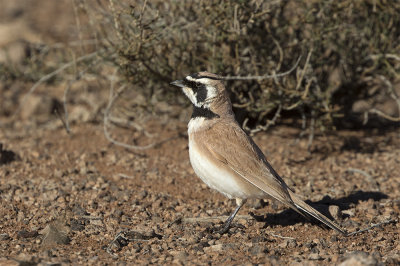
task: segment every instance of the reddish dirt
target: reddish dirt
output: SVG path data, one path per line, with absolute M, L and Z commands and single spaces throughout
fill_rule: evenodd
M 112 145 L 104 138 L 101 124 L 75 124 L 70 135 L 61 127 L 53 129 L 36 128 L 29 130 L 4 127 L 0 139 L 3 144 L 2 160 L 15 153 L 15 157 L 2 164 L 0 170 L 1 210 L 1 256 L 9 261 L 14 259 L 33 262 L 100 263 L 113 263 L 119 261 L 146 263 L 267 263 L 312 262 L 329 264 L 343 261 L 357 251 L 367 252 L 365 259 L 393 264 L 398 263 L 400 246 L 398 217 L 400 213 L 399 132 L 368 136 L 362 132 L 340 132 L 338 136 L 320 137 L 314 143 L 315 149 L 310 155 L 302 146 L 306 141 L 293 145 L 296 136 L 294 128 L 279 127 L 269 133 L 257 135 L 255 139 L 275 167 L 291 186 L 314 206 L 327 214 L 329 205 L 339 206 L 342 214 L 337 217 L 342 226 L 351 231 L 388 220 L 392 222 L 351 237 L 343 237 L 331 230 L 327 230 L 272 202 L 250 202 L 240 212 L 228 234 L 222 235 L 210 233 L 210 229 L 219 225 L 223 221 L 198 222 L 188 219 L 215 217 L 230 214 L 235 204 L 207 188 L 194 174 L 189 163 L 185 136 L 178 137 L 145 152 L 136 153 Z M 144 234 L 119 249 L 114 246 L 115 258 L 106 252 L 105 248 L 120 230 L 134 231 Z M 63 227 L 70 242 L 65 244 L 45 240 L 46 233 L 42 230 L 50 224 Z M 172 120 L 171 125 L 157 130 L 159 137 L 173 137 L 185 132 L 184 124 Z
M 145 151 L 133 151 L 113 145 L 104 137 L 101 116 L 88 111 L 88 102 L 96 102 L 98 97 L 106 101 L 108 92 L 86 91 L 78 96 L 83 100 L 70 101 L 68 107 L 71 111 L 71 134 L 67 133 L 59 119 L 52 114 L 52 99 L 62 99 L 64 86 L 47 85 L 37 90 L 24 104 L 17 117 L 11 117 L 10 112 L 16 112 L 19 103 L 32 84 L 16 83 L 14 87 L 0 86 L 1 99 L 0 116 L 0 228 L 0 265 L 71 264 L 256 264 L 276 265 L 283 264 L 312 264 L 376 265 L 382 263 L 397 266 L 400 262 L 400 199 L 400 130 L 341 131 L 324 136 L 316 136 L 310 153 L 306 150 L 307 139 L 298 140 L 299 130 L 285 126 L 279 126 L 267 132 L 256 135 L 255 140 L 276 170 L 295 191 L 321 212 L 332 216 L 345 228 L 351 232 L 376 224 L 380 225 L 365 232 L 348 237 L 342 236 L 271 201 L 250 201 L 242 208 L 228 233 L 223 236 L 212 232 L 234 208 L 235 204 L 209 188 L 196 177 L 189 163 L 186 127 L 190 109 L 174 106 L 175 115 L 162 114 L 157 118 L 151 117 L 143 126 L 149 132 L 156 135 L 151 139 L 133 129 L 113 129 L 113 136 L 124 142 L 139 145 L 170 138 L 167 142 Z M 119 246 L 111 244 L 111 252 L 107 252 L 107 247 L 121 230 L 126 232 L 126 239 L 119 238 Z M 77 92 L 72 90 L 72 94 L 78 98 Z M 64 23 L 71 22 L 63 17 Z

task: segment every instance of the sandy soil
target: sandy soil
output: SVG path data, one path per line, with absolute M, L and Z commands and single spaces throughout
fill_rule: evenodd
M 112 144 L 103 135 L 102 113 L 105 105 L 94 106 L 90 104 L 107 97 L 107 92 L 99 94 L 94 88 L 78 95 L 73 89 L 70 103 L 71 133 L 67 133 L 59 118 L 52 113 L 62 98 L 65 87 L 56 84 L 43 86 L 18 107 L 32 84 L 23 82 L 6 83 L 0 85 L 0 200 L 0 265 L 107 264 L 263 264 L 267 265 L 298 264 L 387 265 L 398 265 L 400 261 L 400 174 L 400 134 L 398 129 L 387 130 L 341 131 L 324 136 L 317 136 L 309 153 L 306 148 L 307 139 L 298 140 L 299 130 L 286 126 L 279 126 L 268 132 L 256 135 L 255 140 L 274 167 L 292 188 L 318 210 L 335 219 L 345 228 L 351 232 L 376 224 L 380 225 L 365 232 L 348 237 L 344 237 L 271 201 L 251 201 L 242 208 L 228 233 L 223 236 L 210 231 L 219 226 L 236 205 L 207 187 L 195 175 L 189 163 L 186 127 L 190 109 L 173 106 L 175 114 L 171 119 L 167 113 L 145 119 L 144 127 L 152 137 L 133 129 L 113 128 L 113 136 L 127 143 L 142 145 L 168 138 L 168 141 L 144 151 L 131 151 Z M 22 37 L 60 40 L 58 34 L 41 29 L 43 17 L 34 27 L 30 26 L 35 8 L 29 10 L 22 8 L 21 1 L 15 1 L 4 15 L 0 26 L 14 27 L 18 25 L 29 32 L 8 42 L 19 43 Z M 60 17 L 65 26 L 72 22 L 70 17 Z M 13 47 L 3 42 L 2 49 Z M 118 232 L 126 232 L 116 240 Z M 49 5 L 49 8 L 67 8 Z

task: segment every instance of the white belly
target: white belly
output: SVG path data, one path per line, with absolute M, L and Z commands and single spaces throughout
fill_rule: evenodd
M 244 199 L 253 197 L 254 196 L 249 194 L 237 181 L 239 177 L 233 174 L 229 171 L 220 167 L 208 160 L 198 152 L 194 143 L 189 140 L 189 151 L 190 161 L 193 168 L 196 174 L 210 187 L 218 191 L 224 195 L 229 198 L 239 198 Z

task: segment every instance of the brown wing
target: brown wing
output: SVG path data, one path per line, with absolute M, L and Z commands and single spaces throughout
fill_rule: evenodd
M 293 209 L 294 205 L 289 194 L 287 185 L 284 182 L 268 163 L 259 148 L 254 143 L 236 123 L 216 123 L 210 130 L 210 134 L 204 133 L 201 134 L 202 142 L 214 157 L 222 162 L 247 181 L 274 198 Z
M 347 233 L 340 226 L 310 206 L 302 200 L 290 190 L 283 180 L 275 171 L 267 161 L 261 151 L 257 146 L 236 123 L 216 123 L 210 130 L 210 134 L 201 134 L 202 142 L 214 157 L 225 164 L 244 179 L 277 200 L 301 214 L 307 213 L 333 229 L 347 236 Z

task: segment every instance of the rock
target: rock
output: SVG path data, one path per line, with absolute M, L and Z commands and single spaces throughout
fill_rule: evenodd
M 0 24 L 0 47 L 4 47 L 8 45 L 12 44 L 22 39 L 27 41 L 30 42 L 35 42 L 37 43 L 41 41 L 38 35 L 31 31 L 29 26 L 24 22 L 21 20 L 16 20 L 15 22 Z
M 69 118 L 70 121 L 74 121 L 87 122 L 91 119 L 91 115 L 90 110 L 83 106 L 74 106 L 74 108 L 70 111 Z
M 27 51 L 27 44 L 23 42 L 19 41 L 9 45 L 0 49 L 0 63 L 5 63 L 18 64 L 22 62 L 26 57 Z
M 89 215 L 89 213 L 83 208 L 80 206 L 76 205 L 72 208 L 72 212 L 76 215 L 81 217 L 87 215 Z
M 252 244 L 253 243 L 257 243 L 264 242 L 268 240 L 266 237 L 261 235 L 261 236 L 259 235 L 254 237 L 251 239 Z
M 330 205 L 329 208 L 329 212 L 334 219 L 337 220 L 342 220 L 342 213 L 339 207 L 335 205 Z
M 37 236 L 38 236 L 38 231 L 30 231 L 22 230 L 18 232 L 17 235 L 18 238 L 33 238 Z
M 84 230 L 86 225 L 85 226 L 85 221 L 82 219 L 71 219 L 70 223 L 71 225 L 71 230 L 74 231 L 82 231 Z
M 204 251 L 208 252 L 209 251 L 220 251 L 224 250 L 224 244 L 215 244 L 217 245 L 213 245 L 209 247 L 204 248 Z
M 204 247 L 204 252 L 215 252 L 226 251 L 235 247 L 235 244 L 231 243 L 227 244 L 218 244 L 207 247 Z
M 298 246 L 296 240 L 292 239 L 287 240 L 288 242 L 287 247 L 292 248 L 294 248 Z
M 0 241 L 2 241 L 10 239 L 10 236 L 6 233 L 2 233 L 4 234 L 0 234 Z
M 125 232 L 125 236 L 128 240 L 132 241 L 137 240 L 147 240 L 155 238 L 161 239 L 163 237 L 155 232 L 153 229 L 149 229 L 137 228 L 137 230 L 135 231 L 129 231 Z
M 16 64 L 20 63 L 27 57 L 28 42 L 38 42 L 39 40 L 38 36 L 30 30 L 30 28 L 28 24 L 21 20 L 16 20 L 10 23 L 0 23 L 0 63 L 7 63 Z
M 353 209 L 350 209 L 342 211 L 342 213 L 349 215 L 349 217 L 354 217 L 355 213 L 355 208 L 351 208 Z
M 263 255 L 266 253 L 267 249 L 262 245 L 260 245 L 256 244 L 249 248 L 249 252 L 254 256 L 258 256 Z
M 65 224 L 66 223 L 62 220 L 58 220 L 56 221 L 51 223 L 46 226 L 40 233 L 44 235 L 42 243 L 43 246 L 51 246 L 57 244 L 68 244 L 70 241 L 68 234 L 70 230 Z
M 349 253 L 349 254 L 345 256 L 345 260 L 341 263 L 340 262 L 339 266 L 364 266 L 383 265 L 377 261 L 377 260 L 367 253 L 365 252 L 360 251 L 356 251 L 356 252 Z
M 310 260 L 322 260 L 323 258 L 317 253 L 310 253 L 310 254 L 308 258 Z
M 189 254 L 184 251 L 177 251 L 174 250 L 169 252 L 174 258 L 181 260 L 186 260 L 186 259 L 188 255 Z
M 4 164 L 7 164 L 17 159 L 18 157 L 13 151 L 9 150 L 3 149 L 3 145 L 4 144 L 0 143 L 0 166 Z
M 44 120 L 49 118 L 50 115 L 53 115 L 54 110 L 61 110 L 60 106 L 63 105 L 55 98 L 53 98 L 46 95 L 36 95 L 32 94 L 26 98 L 26 102 L 22 102 L 21 109 L 20 114 L 21 112 L 21 118 L 26 120 L 27 119 L 31 119 L 37 116 Z

